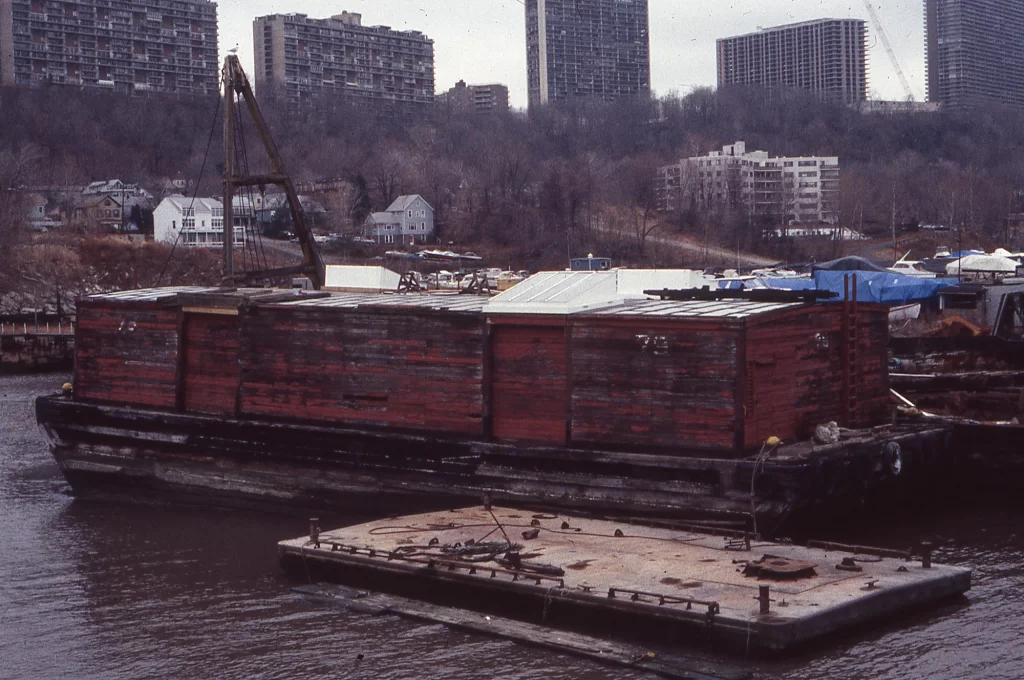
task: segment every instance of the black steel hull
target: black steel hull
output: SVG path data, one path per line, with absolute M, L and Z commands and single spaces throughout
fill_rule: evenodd
M 829 447 L 796 447 L 758 465 L 753 497 L 750 490 L 755 460 L 659 455 L 577 449 L 555 449 L 297 423 L 233 419 L 83 403 L 56 396 L 37 399 L 37 420 L 50 439 L 53 455 L 76 495 L 128 495 L 145 500 L 172 497 L 196 502 L 254 506 L 259 508 L 290 507 L 375 515 L 477 503 L 487 495 L 496 502 L 600 514 L 710 520 L 747 529 L 754 509 L 761 534 L 772 534 L 788 519 L 813 515 L 827 506 L 843 508 L 852 502 L 907 496 L 913 488 L 928 487 L 951 468 L 949 428 L 902 428 Z M 886 442 L 899 442 L 903 448 L 904 468 L 895 476 L 882 453 Z

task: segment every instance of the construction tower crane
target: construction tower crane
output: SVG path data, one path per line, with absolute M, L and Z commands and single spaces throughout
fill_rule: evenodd
M 875 9 L 869 0 L 864 0 L 864 4 L 868 11 L 873 25 L 879 36 L 887 53 L 889 59 L 899 79 L 905 94 L 907 101 L 914 101 L 914 96 L 912 90 L 899 63 L 895 53 Z

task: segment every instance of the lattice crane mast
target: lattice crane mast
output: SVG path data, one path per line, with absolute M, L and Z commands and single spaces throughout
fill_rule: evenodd
M 889 59 L 898 77 L 906 96 L 906 101 L 914 101 L 914 96 L 908 81 L 899 63 L 899 62 L 875 9 L 869 0 L 864 0 L 864 4 L 868 11 L 873 25 L 879 36 L 887 53 Z
M 224 253 L 226 278 L 242 282 L 271 279 L 300 274 L 304 274 L 309 277 L 315 289 L 319 290 L 325 283 L 325 267 L 292 181 L 284 169 L 283 162 L 258 105 L 250 84 L 236 56 L 232 54 L 226 57 L 223 69 L 225 120 L 224 118 L 224 142 L 225 162 L 223 183 L 224 191 Z M 284 191 L 290 207 L 294 231 L 299 241 L 303 256 L 303 264 L 296 266 L 235 274 L 233 253 L 233 198 L 238 188 L 275 185 Z M 271 173 L 266 175 L 253 175 L 240 173 L 241 168 L 236 167 L 236 120 L 237 113 L 235 108 L 236 96 L 241 98 L 256 128 L 272 167 Z

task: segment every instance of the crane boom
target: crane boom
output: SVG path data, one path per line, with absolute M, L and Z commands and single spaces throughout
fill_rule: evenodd
M 868 11 L 873 24 L 883 44 L 884 48 L 893 67 L 896 72 L 905 94 L 907 101 L 913 101 L 914 98 L 912 90 L 899 63 L 895 53 L 875 9 L 869 0 L 863 0 Z
M 224 146 L 225 160 L 223 184 L 224 188 L 224 243 L 225 277 L 244 281 L 298 274 L 306 274 L 318 291 L 325 283 L 325 266 L 291 179 L 284 170 L 283 162 L 258 105 L 249 81 L 235 55 L 228 55 L 225 60 L 223 69 L 225 117 L 224 126 Z M 269 184 L 277 185 L 285 192 L 290 208 L 293 226 L 303 254 L 303 263 L 299 266 L 235 274 L 233 263 L 233 196 L 237 187 L 263 186 Z M 236 95 L 240 95 L 256 128 L 272 167 L 269 175 L 239 175 L 235 166 L 235 112 L 234 103 Z

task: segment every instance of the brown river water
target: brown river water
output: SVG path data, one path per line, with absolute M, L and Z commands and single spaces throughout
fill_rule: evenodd
M 654 677 L 498 640 L 450 631 L 442 626 L 352 613 L 318 604 L 290 591 L 295 584 L 276 565 L 276 541 L 305 533 L 303 516 L 167 506 L 75 500 L 51 459 L 33 418 L 33 397 L 57 389 L 67 376 L 0 377 L 0 678 L 422 678 L 585 679 Z M 977 501 L 905 514 L 826 537 L 902 548 L 923 537 L 941 541 L 935 560 L 974 568 L 975 585 L 967 597 L 837 636 L 784 660 L 753 661 L 701 652 L 702 656 L 753 670 L 756 678 L 798 680 L 852 678 L 1024 678 L 1024 504 L 979 508 Z

